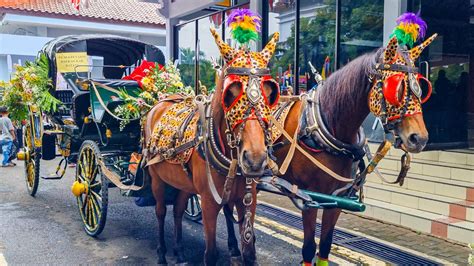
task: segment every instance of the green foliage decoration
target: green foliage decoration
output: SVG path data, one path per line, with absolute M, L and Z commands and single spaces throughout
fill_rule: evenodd
M 50 113 L 55 112 L 62 103 L 57 99 L 51 95 L 50 90 L 52 86 L 52 82 L 48 75 L 49 73 L 49 69 L 48 58 L 42 53 L 35 62 L 26 62 L 24 66 L 16 65 L 15 67 L 15 71 L 9 81 L 0 81 L 0 85 L 3 89 L 3 96 L 1 100 L 1 104 L 7 107 L 10 113 L 11 120 L 20 121 L 28 118 L 28 106 L 33 104 L 39 107 L 43 112 Z

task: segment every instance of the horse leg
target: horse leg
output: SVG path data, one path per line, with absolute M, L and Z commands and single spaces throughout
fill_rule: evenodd
M 322 222 L 322 227 L 320 241 L 320 245 L 319 249 L 317 265 L 322 266 L 329 265 L 328 261 L 328 257 L 330 252 L 333 239 L 333 235 L 334 229 L 342 209 L 327 209 L 323 211 Z
M 165 194 L 165 189 L 166 185 L 156 174 L 151 181 L 153 195 L 156 201 L 155 210 L 158 222 L 158 241 L 157 250 L 158 260 L 158 264 L 167 264 L 166 257 L 167 249 L 166 251 L 165 236 L 165 232 L 164 230 L 166 213 Z
M 216 231 L 217 217 L 220 210 L 220 207 L 217 205 L 212 196 L 206 197 L 202 197 L 201 203 L 202 205 L 202 209 L 203 223 L 206 242 L 206 247 L 205 251 L 204 260 L 205 265 L 216 265 L 218 257 L 218 254 L 216 244 Z
M 176 257 L 177 263 L 184 263 L 185 261 L 184 250 L 182 244 L 182 220 L 185 209 L 186 209 L 188 200 L 191 194 L 183 191 L 180 191 L 176 197 L 173 211 L 174 213 L 174 243 L 175 245 L 174 250 L 174 254 Z
M 256 209 L 256 195 L 255 190 L 252 196 L 253 200 L 250 206 L 251 217 L 250 222 L 253 238 L 248 243 L 244 239 L 243 234 L 246 228 L 245 221 L 246 209 L 243 203 L 241 201 L 236 205 L 239 217 L 239 220 L 242 220 L 242 223 L 240 225 L 240 231 L 242 251 L 242 257 L 244 265 L 256 265 L 256 255 L 255 242 L 256 238 L 253 226 L 255 213 Z
M 239 249 L 237 239 L 235 233 L 234 223 L 232 218 L 233 214 L 234 205 L 229 204 L 223 208 L 227 208 L 228 212 L 224 211 L 228 236 L 228 247 L 231 257 L 235 258 L 236 257 L 240 257 L 241 253 Z
M 317 246 L 315 240 L 315 229 L 317 218 L 317 209 L 312 209 L 312 208 L 302 212 L 303 225 L 304 231 L 304 241 L 302 250 L 303 262 L 304 265 L 311 265 L 315 255 Z

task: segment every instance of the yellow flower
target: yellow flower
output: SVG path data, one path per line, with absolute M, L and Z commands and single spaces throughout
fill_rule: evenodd
M 127 107 L 130 112 L 135 112 L 136 110 L 136 109 L 132 104 L 128 104 Z

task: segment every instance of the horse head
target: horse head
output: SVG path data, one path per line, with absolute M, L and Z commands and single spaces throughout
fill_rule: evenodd
M 220 100 L 225 116 L 227 127 L 226 133 L 228 144 L 237 149 L 239 164 L 245 176 L 261 176 L 267 164 L 268 156 L 267 148 L 271 143 L 271 138 L 269 122 L 272 107 L 277 104 L 279 97 L 279 85 L 271 76 L 267 65 L 275 50 L 279 34 L 277 32 L 261 52 L 254 52 L 244 49 L 237 50 L 225 43 L 214 29 L 210 29 L 213 35 L 226 64 L 226 68 L 223 71 L 223 86 Z
M 429 80 L 419 73 L 417 68 L 414 66 L 414 62 L 425 48 L 436 38 L 437 34 L 434 34 L 420 45 L 408 50 L 398 45 L 398 41 L 396 37 L 391 38 L 387 46 L 375 66 L 376 71 L 373 76 L 374 82 L 369 94 L 369 107 L 371 112 L 382 119 L 383 124 L 386 129 L 394 132 L 402 141 L 402 148 L 410 152 L 417 153 L 422 151 L 428 140 L 428 133 L 422 115 L 422 104 L 428 100 L 431 94 L 432 89 Z M 420 84 L 425 83 L 427 91 L 423 93 Z

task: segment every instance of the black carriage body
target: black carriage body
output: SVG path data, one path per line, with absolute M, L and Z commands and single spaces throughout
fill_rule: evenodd
M 133 121 L 122 130 L 119 129 L 120 121 L 104 110 L 107 109 L 112 110 L 122 103 L 117 96 L 109 91 L 99 88 L 99 92 L 102 96 L 102 105 L 91 86 L 93 82 L 98 82 L 116 90 L 139 91 L 138 82 L 131 80 L 122 80 L 123 77 L 129 75 L 144 59 L 164 65 L 165 61 L 163 53 L 155 46 L 131 39 L 112 35 L 76 35 L 59 37 L 47 43 L 40 52 L 38 56 L 45 55 L 49 61 L 49 75 L 52 81 L 51 93 L 64 104 L 54 113 L 47 114 L 51 121 L 52 128 L 60 129 L 63 133 L 58 135 L 60 150 L 68 149 L 73 160 L 84 140 L 93 140 L 100 144 L 101 151 L 130 153 L 139 150 L 139 142 L 141 134 L 139 121 Z

